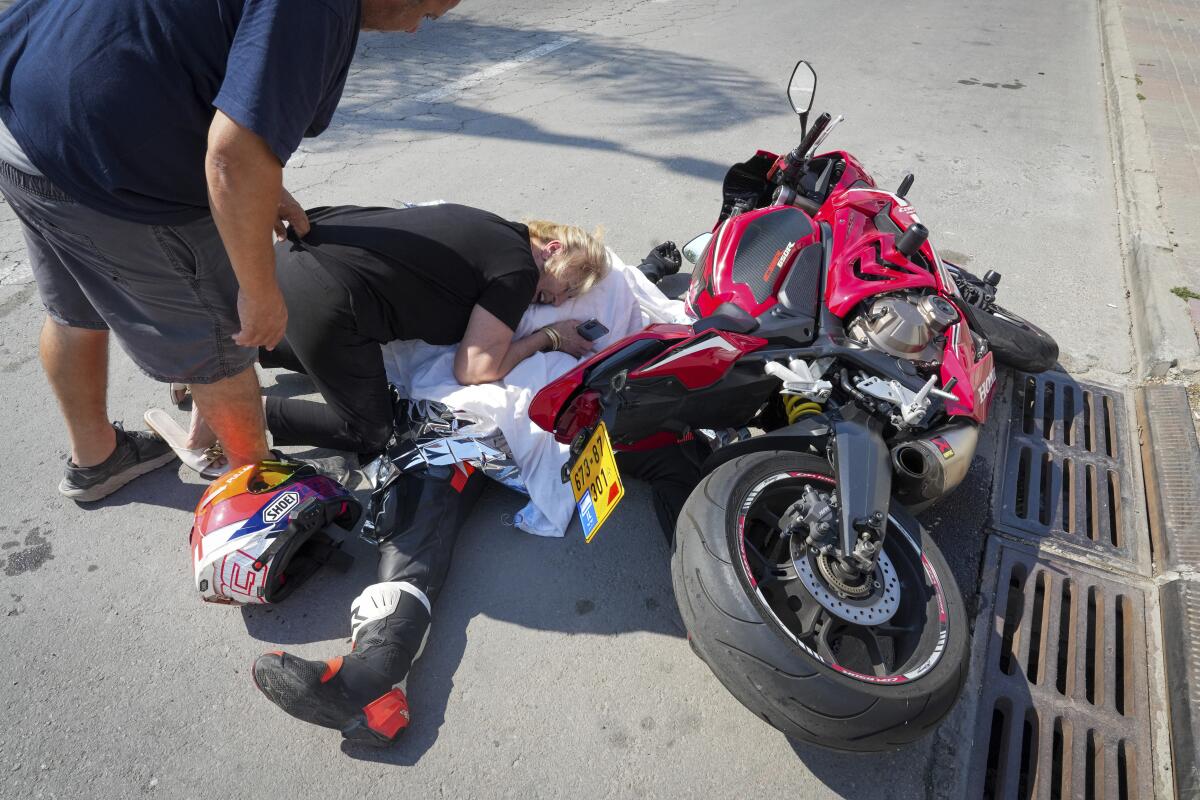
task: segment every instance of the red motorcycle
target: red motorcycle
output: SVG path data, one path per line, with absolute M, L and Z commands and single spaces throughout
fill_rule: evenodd
M 683 249 L 695 266 L 686 295 L 694 325 L 654 325 L 600 352 L 539 392 L 531 406 L 530 418 L 573 448 L 570 474 L 585 516 L 618 495 L 619 477 L 605 449 L 641 450 L 703 437 L 714 449 L 703 480 L 692 493 L 677 524 L 671 578 L 692 648 L 745 706 L 790 737 L 842 750 L 871 751 L 905 745 L 930 731 L 952 707 L 967 675 L 968 627 L 962 596 L 942 554 L 913 515 L 955 489 L 967 472 L 993 395 L 996 359 L 1028 371 L 1049 370 L 1057 361 L 1058 347 L 1046 333 L 994 303 L 999 274 L 979 278 L 939 258 L 906 195 L 913 181 L 909 174 L 895 193 L 881 190 L 856 158 L 843 150 L 813 154 L 836 122 L 824 113 L 809 130 L 806 124 L 817 77 L 807 62 L 798 63 L 787 94 L 805 129 L 801 144 L 783 157 L 763 151 L 728 170 L 717 225 Z

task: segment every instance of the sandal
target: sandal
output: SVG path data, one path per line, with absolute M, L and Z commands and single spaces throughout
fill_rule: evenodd
M 184 383 L 175 383 L 169 383 L 169 394 L 171 402 L 174 406 L 179 407 L 183 406 L 191 394 L 189 385 Z
M 199 473 L 201 477 L 207 480 L 213 480 L 227 472 L 230 466 L 218 441 L 206 448 L 190 449 L 185 446 L 187 435 L 186 431 L 162 409 L 153 408 L 145 412 L 144 419 L 147 425 L 166 442 L 185 465 Z

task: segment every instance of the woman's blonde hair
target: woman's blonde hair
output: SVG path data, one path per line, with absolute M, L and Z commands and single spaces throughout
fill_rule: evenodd
M 585 293 L 608 274 L 610 267 L 609 255 L 602 241 L 602 230 L 598 228 L 593 234 L 589 234 L 581 228 L 543 220 L 526 221 L 530 237 L 545 243 L 556 240 L 563 244 L 563 249 L 545 262 L 545 271 L 567 283 L 570 292 L 575 296 Z

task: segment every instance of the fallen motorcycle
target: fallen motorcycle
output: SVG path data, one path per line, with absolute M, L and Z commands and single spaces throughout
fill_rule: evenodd
M 806 131 L 798 148 L 781 156 L 763 150 L 727 171 L 718 223 L 683 249 L 695 266 L 686 299 L 696 323 L 653 325 L 597 354 L 543 389 L 531 403 L 530 418 L 573 448 L 569 470 L 586 527 L 593 531 L 623 494 L 611 450 L 648 450 L 702 436 L 715 450 L 678 520 L 672 564 L 673 585 L 691 646 L 729 691 L 755 714 L 791 737 L 842 750 L 871 751 L 903 746 L 930 731 L 951 710 L 966 677 L 969 632 L 962 597 L 943 555 L 913 515 L 953 491 L 968 472 L 996 383 L 995 359 L 1032 372 L 1053 367 L 1058 347 L 1046 333 L 996 304 L 997 272 L 979 278 L 939 257 L 907 196 L 911 174 L 895 193 L 884 191 L 848 151 L 815 152 L 838 121 L 825 114 L 807 126 L 817 75 L 806 62 L 798 63 L 787 93 Z

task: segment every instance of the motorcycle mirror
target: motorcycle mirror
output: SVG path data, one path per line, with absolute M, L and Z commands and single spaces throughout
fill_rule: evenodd
M 682 256 L 689 262 L 694 265 L 698 263 L 705 250 L 708 246 L 713 234 L 709 232 L 700 235 L 689 241 L 682 249 Z
M 801 60 L 796 64 L 788 86 L 788 98 L 794 111 L 799 115 L 803 127 L 807 129 L 807 118 L 812 106 L 817 79 L 815 71 L 807 61 Z

